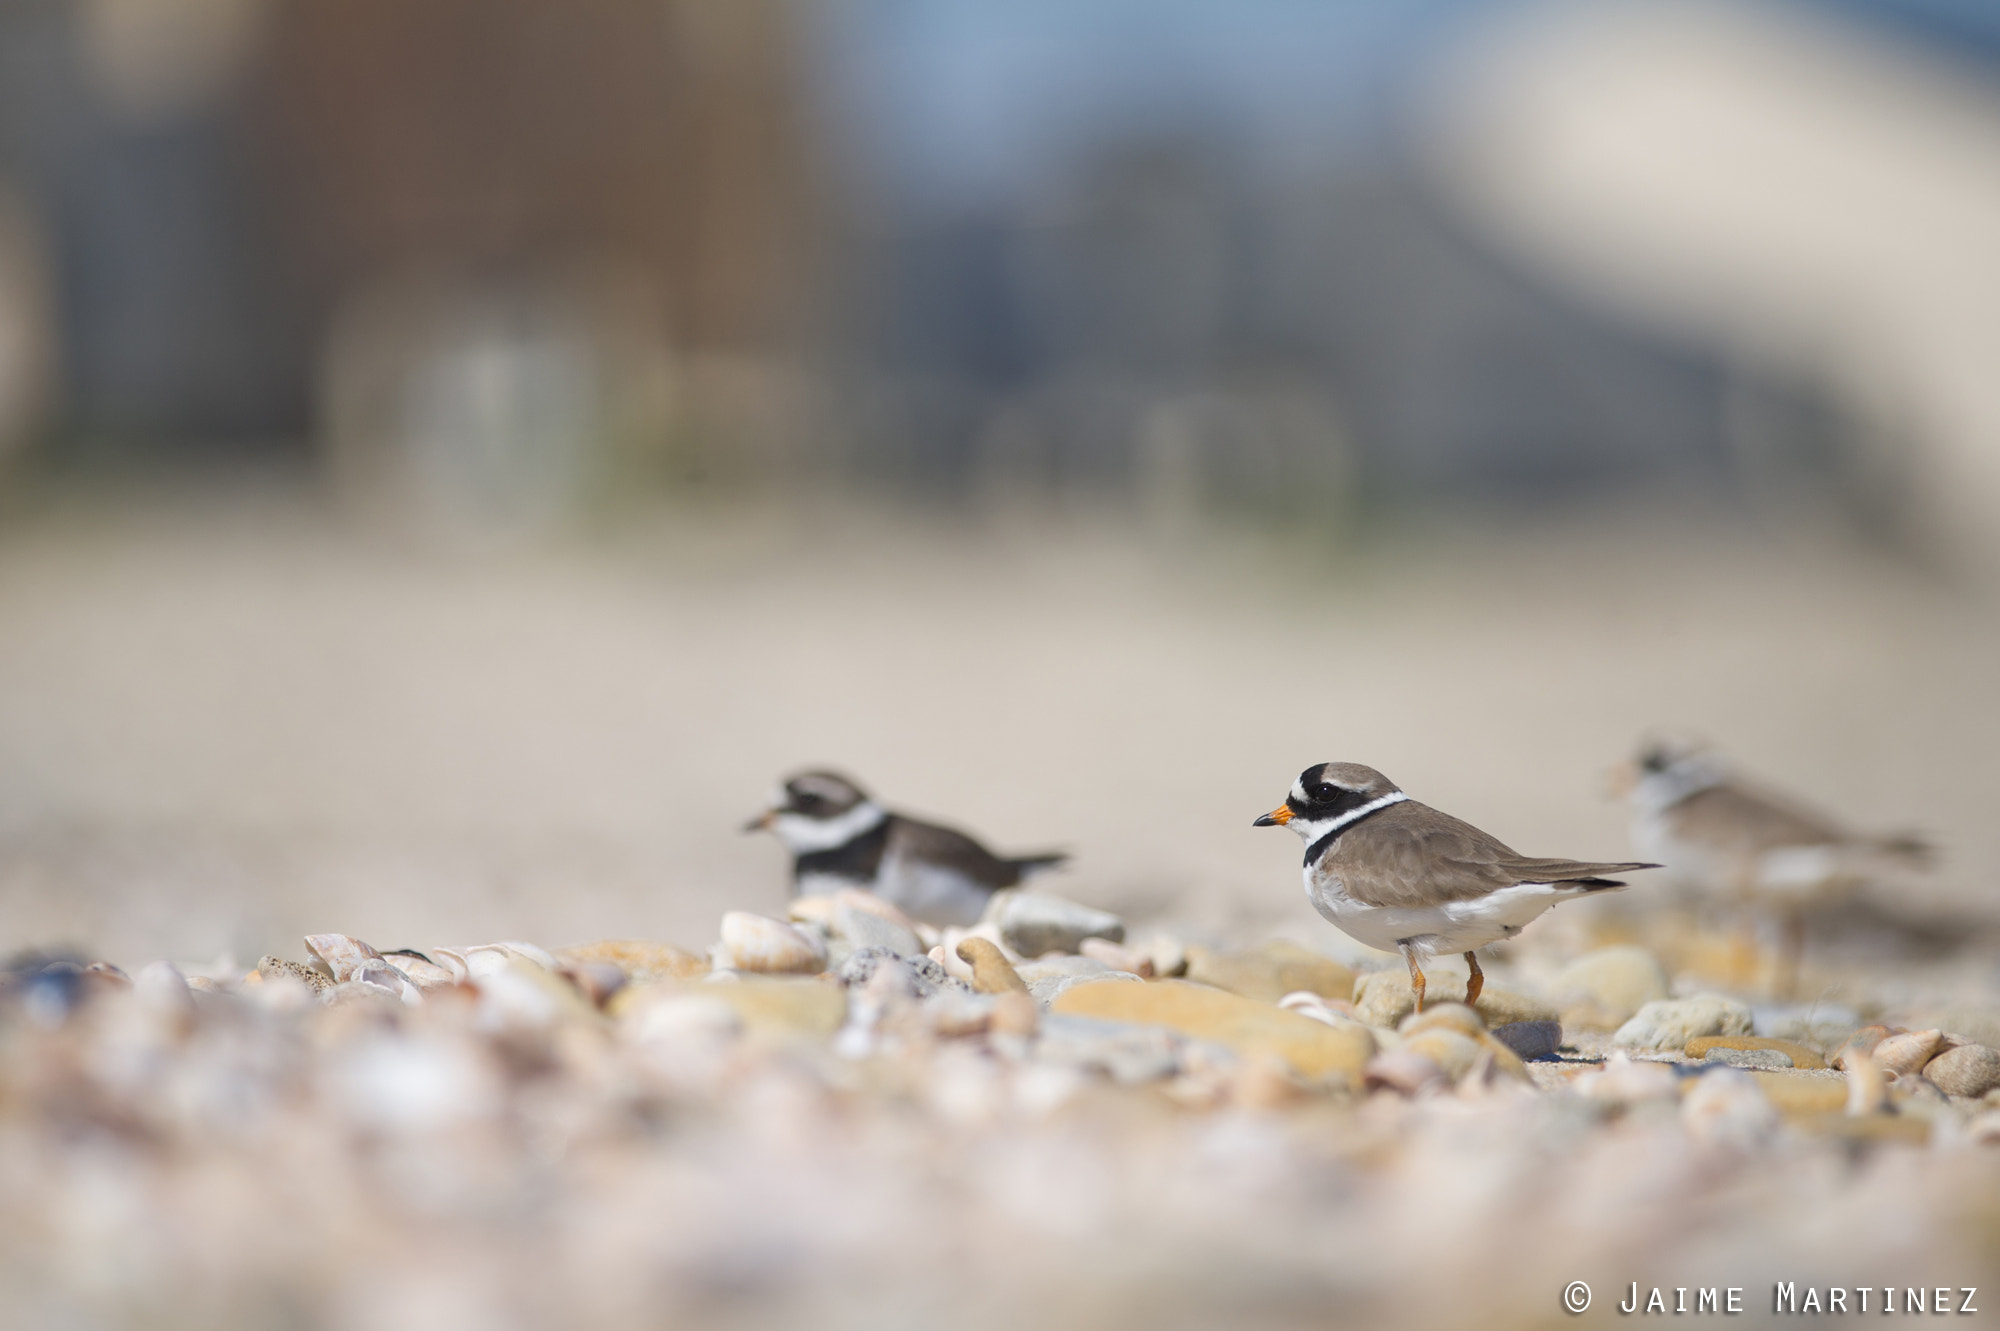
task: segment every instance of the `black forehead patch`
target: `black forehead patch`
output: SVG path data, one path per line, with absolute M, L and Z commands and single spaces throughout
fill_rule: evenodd
M 1324 773 L 1330 764 L 1323 762 L 1312 766 L 1304 770 L 1300 775 L 1299 780 L 1301 788 L 1308 791 L 1323 778 Z

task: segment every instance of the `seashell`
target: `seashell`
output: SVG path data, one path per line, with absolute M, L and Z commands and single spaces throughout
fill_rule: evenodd
M 516 940 L 502 940 L 498 946 L 547 970 L 556 970 L 559 966 L 557 959 L 549 952 L 532 943 Z
M 828 950 L 822 941 L 804 929 L 763 915 L 733 911 L 722 916 L 721 940 L 716 949 L 717 965 L 733 969 L 763 973 L 794 974 L 814 974 L 825 970 Z
M 375 986 L 397 997 L 406 1004 L 417 1005 L 422 1002 L 421 992 L 401 970 L 384 960 L 378 960 L 358 966 L 351 974 L 351 982 Z
M 328 974 L 320 969 L 270 955 L 260 957 L 256 973 L 268 980 L 275 976 L 282 977 L 305 985 L 308 989 L 317 994 L 331 989 L 335 982 Z
M 2000 1084 L 2000 1052 L 1982 1045 L 1966 1043 L 1955 1046 L 1937 1055 L 1924 1067 L 1923 1076 L 1949 1094 L 1966 1097 L 1981 1097 Z
M 483 976 L 477 981 L 479 1024 L 484 1029 L 540 1029 L 567 1018 L 596 1018 L 598 1014 L 573 987 L 556 974 L 523 959 L 513 957 L 506 966 Z
M 495 944 L 469 946 L 461 950 L 461 954 L 467 967 L 469 978 L 476 981 L 504 971 L 515 959 L 514 954 L 504 947 Z
M 1370 1090 L 1385 1087 L 1407 1097 L 1449 1090 L 1450 1078 L 1436 1060 L 1421 1052 L 1405 1048 L 1383 1051 L 1369 1061 L 1364 1070 L 1364 1083 Z
M 1399 1032 L 1408 1037 L 1425 1030 L 1438 1029 L 1452 1030 L 1476 1040 L 1486 1030 L 1484 1020 L 1471 1008 L 1457 1002 L 1439 1002 L 1428 1007 L 1421 1013 L 1412 1013 L 1399 1024 Z
M 1923 1031 L 1904 1032 L 1884 1038 L 1872 1051 L 1873 1060 L 1884 1071 L 1894 1076 L 1907 1076 L 1917 1074 L 1938 1053 L 1943 1043 L 1943 1036 L 1941 1030 L 1931 1029 Z
M 1876 1024 L 1859 1028 L 1852 1032 L 1843 1043 L 1842 1047 L 1829 1062 L 1829 1067 L 1844 1071 L 1846 1058 L 1850 1051 L 1871 1055 L 1877 1046 L 1893 1032 L 1886 1026 Z
M 121 988 L 131 988 L 132 980 L 123 970 L 112 963 L 100 960 L 90 962 L 83 967 L 82 973 Z
M 1153 978 L 1155 971 L 1153 958 L 1146 953 L 1103 938 L 1092 937 L 1083 939 L 1079 947 L 1080 955 L 1103 964 L 1113 970 L 1126 972 L 1146 978 Z
M 1355 1013 L 1352 1003 L 1342 1000 L 1330 1000 L 1312 991 L 1301 990 L 1284 995 L 1277 1006 L 1330 1026 L 1364 1025 Z
M 426 954 L 433 962 L 451 973 L 455 982 L 464 983 L 472 978 L 469 963 L 462 950 L 442 947 L 432 947 L 427 950 Z
M 323 966 L 336 982 L 343 983 L 353 979 L 356 971 L 366 963 L 386 963 L 378 951 L 364 942 L 344 935 L 328 933 L 305 936 L 304 941 L 307 949 Z
M 793 898 L 787 908 L 787 919 L 793 922 L 818 924 L 823 927 L 831 927 L 836 908 L 834 897 L 829 895 L 815 894 Z
M 1864 1117 L 1884 1111 L 1888 1104 L 1887 1077 L 1871 1055 L 1858 1048 L 1850 1046 L 1842 1051 L 1847 1083 L 1847 1099 L 1845 1111 L 1848 1116 Z
M 414 949 L 398 949 L 383 954 L 384 959 L 390 962 L 421 990 L 446 986 L 458 983 L 459 975 L 452 968 L 438 963 L 422 952 Z

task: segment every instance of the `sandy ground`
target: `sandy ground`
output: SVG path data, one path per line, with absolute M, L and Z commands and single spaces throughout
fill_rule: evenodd
M 1826 541 L 1635 520 L 1434 526 L 1343 548 L 1211 531 L 1140 531 L 1107 521 L 913 517 L 856 506 L 674 509 L 564 549 L 473 561 L 419 555 L 358 537 L 304 497 L 278 489 L 44 505 L 0 521 L 0 946 L 65 942 L 114 960 L 297 952 L 301 933 L 337 929 L 388 946 L 517 937 L 553 944 L 612 935 L 707 941 L 721 908 L 780 909 L 786 881 L 778 847 L 737 831 L 781 771 L 807 762 L 844 765 L 894 804 L 958 821 L 1004 848 L 1073 850 L 1062 893 L 1216 934 L 1274 930 L 1337 945 L 1300 900 L 1294 839 L 1248 826 L 1306 763 L 1334 757 L 1378 765 L 1418 797 L 1486 826 L 1530 853 L 1614 856 L 1627 850 L 1624 812 L 1602 793 L 1602 774 L 1652 725 L 1694 727 L 1760 774 L 1863 826 L 1924 828 L 1948 856 L 1915 905 L 1992 912 L 2000 763 L 2000 620 L 1988 602 L 1881 556 Z

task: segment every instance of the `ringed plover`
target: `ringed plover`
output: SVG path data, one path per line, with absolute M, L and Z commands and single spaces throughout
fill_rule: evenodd
M 1475 1003 L 1484 985 L 1476 949 L 1516 934 L 1549 907 L 1574 897 L 1625 885 L 1607 876 L 1660 866 L 1636 862 L 1595 862 L 1521 856 L 1484 831 L 1414 800 L 1380 772 L 1358 763 L 1321 763 L 1302 771 L 1282 805 L 1255 820 L 1254 826 L 1287 825 L 1307 843 L 1303 873 L 1307 898 L 1320 914 L 1366 946 L 1404 955 L 1420 1012 L 1426 984 L 1420 962 L 1433 955 L 1461 951 L 1470 967 L 1466 1003 Z
M 1017 885 L 1027 876 L 1062 864 L 1068 856 L 1053 852 L 1012 858 L 997 856 L 967 834 L 886 809 L 847 776 L 818 769 L 791 776 L 775 791 L 769 809 L 748 823 L 744 831 L 772 831 L 793 855 L 794 895 L 823 895 L 851 886 L 872 890 L 916 919 L 936 926 L 976 924 L 994 893 Z
M 1928 867 L 1933 853 L 1925 841 L 1910 833 L 1875 836 L 1859 835 L 1737 777 L 1716 751 L 1693 742 L 1656 740 L 1645 743 L 1636 759 L 1621 770 L 1617 780 L 1632 808 L 1632 840 L 1637 851 L 1657 857 L 1675 879 L 1711 894 L 1775 911 L 1783 921 L 1784 945 L 1779 964 L 1778 988 L 1791 990 L 1803 948 L 1806 913 L 1816 905 L 1834 902 L 1886 869 Z

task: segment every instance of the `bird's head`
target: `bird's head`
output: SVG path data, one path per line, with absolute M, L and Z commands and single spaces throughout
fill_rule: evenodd
M 1322 763 L 1304 770 L 1293 784 L 1283 805 L 1255 819 L 1253 826 L 1286 826 L 1309 844 L 1361 808 L 1387 796 L 1401 794 L 1400 789 L 1383 774 L 1367 766 L 1351 763 Z

